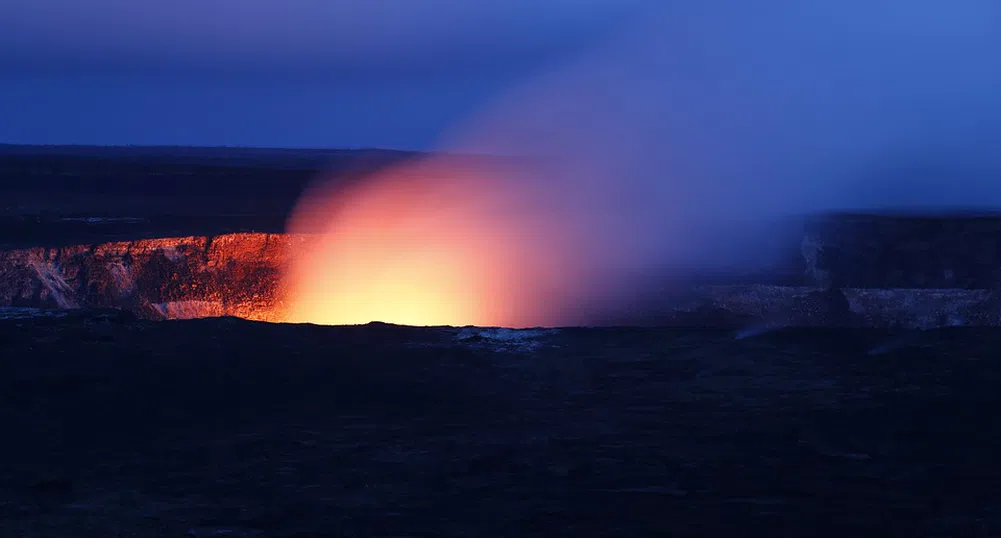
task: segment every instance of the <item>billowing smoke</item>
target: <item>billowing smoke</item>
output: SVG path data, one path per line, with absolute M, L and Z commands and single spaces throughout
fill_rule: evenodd
M 764 1 L 705 0 L 650 9 L 636 26 L 603 49 L 516 88 L 443 139 L 440 150 L 453 154 L 479 153 L 520 156 L 516 167 L 479 163 L 475 172 L 445 156 L 381 174 L 359 189 L 310 195 L 291 226 L 291 231 L 324 230 L 324 239 L 303 254 L 292 273 L 293 305 L 313 304 L 293 318 L 315 319 L 318 306 L 340 301 L 341 311 L 365 314 L 337 318 L 337 322 L 377 320 L 384 305 L 413 300 L 407 317 L 381 320 L 419 323 L 428 303 L 459 305 L 430 322 L 455 324 L 548 325 L 590 323 L 631 307 L 657 283 L 680 281 L 710 270 L 744 270 L 768 264 L 774 252 L 766 246 L 780 223 L 811 213 L 841 210 L 983 209 L 1001 207 L 1001 35 L 1001 8 L 993 0 L 956 0 L 948 4 L 912 0 Z M 444 268 L 455 273 L 442 281 Z

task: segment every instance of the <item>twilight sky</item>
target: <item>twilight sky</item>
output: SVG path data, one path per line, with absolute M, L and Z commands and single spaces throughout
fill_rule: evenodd
M 1001 3 L 996 0 L 589 0 L 1 0 L 0 5 L 0 143 L 144 144 L 427 148 L 521 88 L 583 61 L 590 66 L 579 82 L 560 83 L 534 121 L 544 124 L 550 108 L 603 91 L 609 94 L 573 114 L 631 115 L 626 133 L 691 109 L 711 115 L 732 108 L 727 119 L 764 111 L 761 107 L 789 103 L 761 121 L 790 122 L 822 110 L 836 118 L 869 102 L 868 124 L 879 128 L 903 121 L 886 111 L 929 110 L 905 119 L 923 127 L 940 118 L 969 124 L 970 133 L 1000 112 L 995 94 L 1000 71 Z M 681 105 L 687 96 L 708 98 L 712 103 Z M 704 117 L 697 127 L 716 125 Z
M 430 146 L 445 129 L 477 109 L 486 100 L 537 71 L 570 58 L 598 42 L 646 0 L 7 0 L 0 5 L 0 143 L 151 144 L 425 148 Z

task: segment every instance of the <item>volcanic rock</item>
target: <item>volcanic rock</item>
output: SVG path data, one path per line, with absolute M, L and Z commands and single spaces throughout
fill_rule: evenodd
M 1001 424 L 991 411 L 1001 403 L 998 329 L 957 328 L 923 332 L 847 329 L 788 329 L 738 341 L 730 331 L 687 329 L 572 329 L 530 332 L 389 326 L 331 327 L 259 323 L 231 318 L 154 322 L 80 310 L 58 317 L 0 321 L 0 416 L 6 435 L 0 446 L 0 536 L 440 536 L 444 537 L 753 536 L 877 537 L 896 536 L 996 536 L 999 532 Z M 877 357 L 866 352 L 889 341 L 905 341 Z
M 732 283 L 701 284 L 664 298 L 626 321 L 631 324 L 727 327 L 770 326 L 853 326 L 926 328 L 953 325 L 1001 325 L 1001 304 L 996 300 L 1001 252 L 992 246 L 1001 238 L 1001 219 L 982 217 L 917 218 L 913 217 L 846 216 L 817 218 L 806 225 L 798 251 L 771 274 Z M 57 308 L 121 308 L 145 318 L 160 319 L 230 316 L 273 321 L 281 320 L 284 308 L 280 277 L 292 251 L 305 241 L 305 237 L 272 233 L 236 233 L 218 235 L 103 242 L 70 246 L 36 247 L 0 251 L 0 307 Z
M 110 307 L 127 309 L 145 317 L 164 319 L 230 315 L 254 319 L 267 319 L 280 308 L 279 276 L 292 248 L 300 243 L 296 237 L 279 234 L 231 234 L 222 236 L 149 239 L 68 247 L 19 249 L 0 253 L 0 304 L 46 308 Z
M 996 215 L 871 215 L 843 214 L 816 217 L 806 222 L 801 251 L 805 265 L 805 271 L 812 283 L 823 286 L 887 289 L 990 289 L 1001 286 L 1001 219 Z

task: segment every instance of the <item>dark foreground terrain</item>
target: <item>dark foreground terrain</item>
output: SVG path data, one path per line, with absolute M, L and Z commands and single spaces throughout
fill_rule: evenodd
M 726 331 L 599 329 L 524 332 L 405 328 L 379 325 L 344 328 L 263 324 L 226 318 L 165 322 L 140 322 L 118 313 L 65 312 L 56 317 L 0 320 L 0 537 L 206 536 L 337 537 L 691 536 L 1001 537 L 1001 421 L 996 420 L 1001 398 L 1001 330 L 959 329 L 914 333 L 812 329 L 777 332 L 739 340 Z

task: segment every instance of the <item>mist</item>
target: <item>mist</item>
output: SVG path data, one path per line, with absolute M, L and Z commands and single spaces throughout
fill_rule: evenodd
M 489 220 L 496 253 L 488 265 L 511 264 L 504 291 L 465 290 L 482 301 L 502 299 L 509 314 L 480 317 L 474 321 L 518 326 L 586 323 L 628 310 L 669 282 L 684 282 L 710 271 L 751 271 L 774 262 L 774 238 L 799 217 L 831 211 L 906 211 L 992 209 L 1001 208 L 1001 65 L 992 51 L 1001 50 L 997 5 L 987 0 L 959 0 L 948 5 L 903 0 L 816 2 L 773 0 L 752 5 L 725 0 L 649 8 L 634 26 L 599 49 L 513 88 L 443 137 L 437 149 L 444 153 L 484 153 L 525 156 L 531 167 L 480 172 L 472 182 L 439 171 L 449 166 L 444 157 L 374 177 L 377 187 L 345 203 L 362 205 L 397 189 L 401 177 L 426 186 L 426 192 L 461 191 L 464 195 L 448 198 L 465 208 L 450 207 L 443 196 L 422 216 L 440 225 L 422 228 L 428 239 L 480 229 L 471 220 Z M 334 237 L 343 238 L 350 226 L 334 217 L 326 223 Z M 488 201 L 506 199 L 503 210 Z M 313 288 L 314 297 L 331 296 Z M 491 256 L 478 247 L 474 256 Z
M 751 4 L 726 0 L 710 1 L 651 8 L 638 24 L 599 51 L 515 88 L 442 139 L 442 150 L 531 155 L 545 163 L 545 172 L 527 180 L 541 187 L 549 207 L 587 232 L 593 258 L 614 258 L 635 269 L 664 266 L 737 266 L 769 263 L 768 236 L 781 232 L 775 226 L 811 214 L 839 211 L 1001 210 L 1001 62 L 992 51 L 1001 50 L 1001 7 L 987 0 L 962 0 L 949 4 L 898 0 L 801 2 L 773 0 Z

